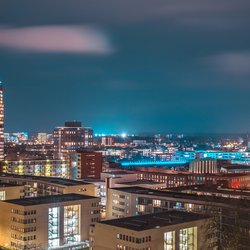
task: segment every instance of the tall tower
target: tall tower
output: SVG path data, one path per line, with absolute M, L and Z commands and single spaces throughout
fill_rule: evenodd
M 1 80 L 0 83 L 0 164 L 4 159 L 4 109 L 3 92 L 3 88 Z

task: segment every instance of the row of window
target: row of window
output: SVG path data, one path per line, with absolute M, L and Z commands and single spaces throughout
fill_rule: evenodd
M 116 249 L 119 250 L 151 250 L 151 247 L 141 248 L 140 249 L 126 246 L 121 245 L 117 245 Z
M 27 241 L 36 240 L 36 235 L 29 236 L 25 236 L 13 234 L 11 234 L 11 238 L 16 239 L 22 241 Z
M 125 241 L 127 241 L 135 243 L 140 244 L 140 243 L 151 242 L 151 236 L 141 237 L 143 238 L 138 238 L 131 236 L 120 234 L 118 232 L 117 237 L 117 239 Z
M 32 210 L 24 211 L 15 209 L 11 209 L 11 213 L 23 215 L 32 215 L 36 214 L 36 210 Z
M 36 218 L 23 219 L 14 217 L 12 217 L 11 220 L 12 221 L 17 223 L 26 224 L 36 223 Z
M 36 231 L 36 227 L 33 227 L 23 228 L 13 225 L 11 225 L 11 230 L 12 230 L 25 233 L 29 232 L 33 232 Z

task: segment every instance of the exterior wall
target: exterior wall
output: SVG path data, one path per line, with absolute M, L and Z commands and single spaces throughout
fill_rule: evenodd
M 4 194 L 4 199 L 2 200 L 18 199 L 24 197 L 24 186 L 8 186 L 4 187 L 0 186 L 0 202 L 1 200 L 1 194 Z
M 225 228 L 227 232 L 236 230 L 236 233 L 241 232 L 239 236 L 241 244 L 242 244 L 240 249 L 248 249 L 247 247 L 250 243 L 249 233 L 250 229 L 250 216 L 249 218 L 250 209 L 241 205 L 242 202 L 239 198 L 239 202 L 232 200 L 233 204 L 230 204 L 230 201 L 224 203 L 224 202 L 220 200 L 211 202 L 205 198 L 202 200 L 198 200 L 194 195 L 193 199 L 188 194 L 186 198 L 177 196 L 179 194 L 166 196 L 157 196 L 153 194 L 154 190 L 152 190 L 152 194 L 148 193 L 149 194 L 123 192 L 119 190 L 110 189 L 108 190 L 107 209 L 107 219 L 111 219 L 127 217 L 136 215 L 140 215 L 166 211 L 171 210 L 175 210 L 199 213 L 213 216 L 219 229 Z
M 209 248 L 206 242 L 206 234 L 207 230 L 208 220 L 204 220 L 200 221 L 197 221 L 175 225 L 141 231 L 135 231 L 124 228 L 117 227 L 98 223 L 95 225 L 94 232 L 93 240 L 94 242 L 91 249 L 96 250 L 106 250 L 125 249 L 126 246 L 129 249 L 136 249 L 159 250 L 166 250 L 171 248 L 164 247 L 164 234 L 168 232 L 174 232 L 175 237 L 175 249 L 177 250 L 181 249 L 179 244 L 180 242 L 179 237 L 181 228 L 182 229 L 190 228 L 194 227 L 194 244 L 192 249 L 197 250 L 212 249 L 214 248 Z M 145 238 L 144 243 L 138 243 L 132 242 L 133 237 L 136 238 L 141 239 Z M 124 235 L 126 236 L 125 240 L 119 239 L 118 235 Z
M 48 249 L 48 236 L 49 208 L 58 207 L 60 208 L 60 219 L 59 223 L 60 227 L 60 245 L 64 245 L 63 241 L 64 223 L 64 211 L 66 206 L 80 205 L 80 241 L 83 243 L 89 239 L 89 225 L 100 220 L 100 215 L 99 198 L 94 198 L 92 199 L 71 201 L 69 202 L 63 202 L 55 204 L 44 204 L 29 206 L 23 206 L 5 202 L 0 203 L 0 208 L 1 212 L 0 217 L 0 245 L 6 247 L 10 249 L 25 249 L 23 248 L 17 248 L 12 245 L 18 242 L 22 244 L 30 245 L 34 244 L 36 249 Z M 13 221 L 13 218 L 20 219 L 33 219 L 33 223 L 18 223 Z M 23 211 L 36 211 L 31 215 L 22 215 L 12 212 L 16 210 Z M 15 234 L 18 238 L 21 234 L 21 236 L 26 237 L 33 237 L 33 240 L 19 240 L 15 239 Z M 16 230 L 19 228 L 22 230 L 25 228 L 30 228 L 33 232 L 20 232 Z M 63 249 L 70 249 L 68 246 Z M 56 246 L 54 249 L 58 249 Z
M 69 178 L 69 165 L 65 161 L 59 160 L 23 160 L 25 161 L 20 160 L 20 161 L 4 161 L 3 172 L 11 174 L 28 175 L 41 176 L 50 177 Z
M 87 151 L 85 152 L 81 152 L 77 153 L 77 178 L 91 178 L 100 179 L 102 170 L 102 153 L 98 152 L 91 151 Z
M 0 181 L 19 185 L 23 185 L 24 183 L 24 197 L 36 197 L 52 195 L 55 195 L 71 193 L 96 196 L 96 189 L 94 184 L 86 183 L 87 184 L 71 185 L 63 185 L 51 182 L 50 182 L 48 178 L 48 182 L 41 180 L 33 178 L 30 178 L 18 176 L 18 178 L 14 177 L 5 176 L 0 176 Z
M 53 134 L 54 140 L 54 152 L 55 150 L 54 157 L 56 159 L 63 159 L 68 160 L 69 154 L 74 152 L 81 148 L 92 147 L 93 145 L 93 130 L 89 128 L 77 127 L 70 127 L 64 126 L 66 127 L 59 127 L 55 129 Z
M 196 174 L 214 174 L 218 173 L 217 162 L 217 160 L 215 159 L 198 159 L 191 162 L 189 167 L 189 171 Z

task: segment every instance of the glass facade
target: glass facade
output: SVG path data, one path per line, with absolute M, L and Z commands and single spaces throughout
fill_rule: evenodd
M 175 232 L 173 231 L 171 232 L 164 233 L 164 250 L 175 250 Z
M 48 244 L 49 248 L 53 248 L 59 246 L 60 244 L 60 224 L 60 209 L 59 207 L 55 207 L 53 208 L 49 208 L 48 213 Z
M 4 191 L 0 191 L 0 201 L 3 200 L 7 199 L 6 198 L 6 192 Z
M 80 242 L 80 205 L 74 205 L 72 206 L 65 206 L 64 209 L 64 244 L 70 244 Z
M 179 249 L 182 250 L 196 250 L 197 248 L 197 227 L 192 227 L 190 228 L 182 229 L 181 228 L 179 238 L 180 236 Z

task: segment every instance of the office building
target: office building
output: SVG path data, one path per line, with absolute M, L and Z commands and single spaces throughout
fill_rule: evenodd
M 238 244 L 239 249 L 245 250 L 249 249 L 250 241 L 249 233 L 250 229 L 250 200 L 246 200 L 233 198 L 223 198 L 214 196 L 206 195 L 190 194 L 178 192 L 167 192 L 156 190 L 137 187 L 117 188 L 109 189 L 107 195 L 107 218 L 110 219 L 121 218 L 131 216 L 147 214 L 173 210 L 192 212 L 213 216 L 214 223 L 217 225 L 220 242 L 217 243 L 225 246 L 228 244 Z
M 10 174 L 26 175 L 43 176 L 48 177 L 69 178 L 69 164 L 64 160 L 51 160 L 48 159 L 44 160 L 23 160 L 15 161 L 9 160 L 4 161 L 3 166 L 3 168 L 2 172 Z
M 24 186 L 22 185 L 12 184 L 10 183 L 0 182 L 0 201 L 23 198 L 24 196 Z
M 88 183 L 83 181 L 79 181 L 60 178 L 48 177 L 36 176 L 26 175 L 22 175 L 8 174 L 2 173 L 0 176 L 0 182 L 8 183 L 18 185 L 24 185 L 24 197 L 37 197 L 55 195 L 65 194 L 72 193 L 87 195 L 96 196 L 96 189 L 94 184 Z
M 57 127 L 54 131 L 53 135 L 54 143 L 54 158 L 57 159 L 69 159 L 71 153 L 75 152 L 80 149 L 85 148 L 91 148 L 93 145 L 93 130 L 90 128 L 86 128 L 82 127 L 81 122 L 75 121 L 68 121 L 70 122 L 65 122 L 65 126 L 63 127 Z
M 85 150 L 83 151 L 77 151 L 73 157 L 73 159 L 76 159 L 75 174 L 75 178 L 81 178 L 79 179 L 89 178 L 100 179 L 102 170 L 102 165 L 103 161 L 101 152 L 98 152 Z
M 89 233 L 89 226 L 93 223 L 100 221 L 100 209 L 99 205 L 100 199 L 96 197 L 81 195 L 72 193 L 63 195 L 42 197 L 33 198 L 17 199 L 0 202 L 0 245 L 9 249 L 17 250 L 30 249 L 62 249 L 66 250 L 81 249 L 88 247 Z
M 218 173 L 217 162 L 217 160 L 212 158 L 207 158 L 205 159 L 197 159 L 192 161 L 189 166 L 189 172 L 197 174 L 214 174 Z
M 162 213 L 152 214 L 113 220 L 108 220 L 97 223 L 92 228 L 92 233 L 90 239 L 91 245 L 90 249 L 97 250 L 122 250 L 126 249 L 130 250 L 134 249 L 153 250 L 192 250 L 217 249 L 216 246 L 217 239 L 212 232 L 208 233 L 210 223 L 208 217 L 196 214 L 173 211 Z

